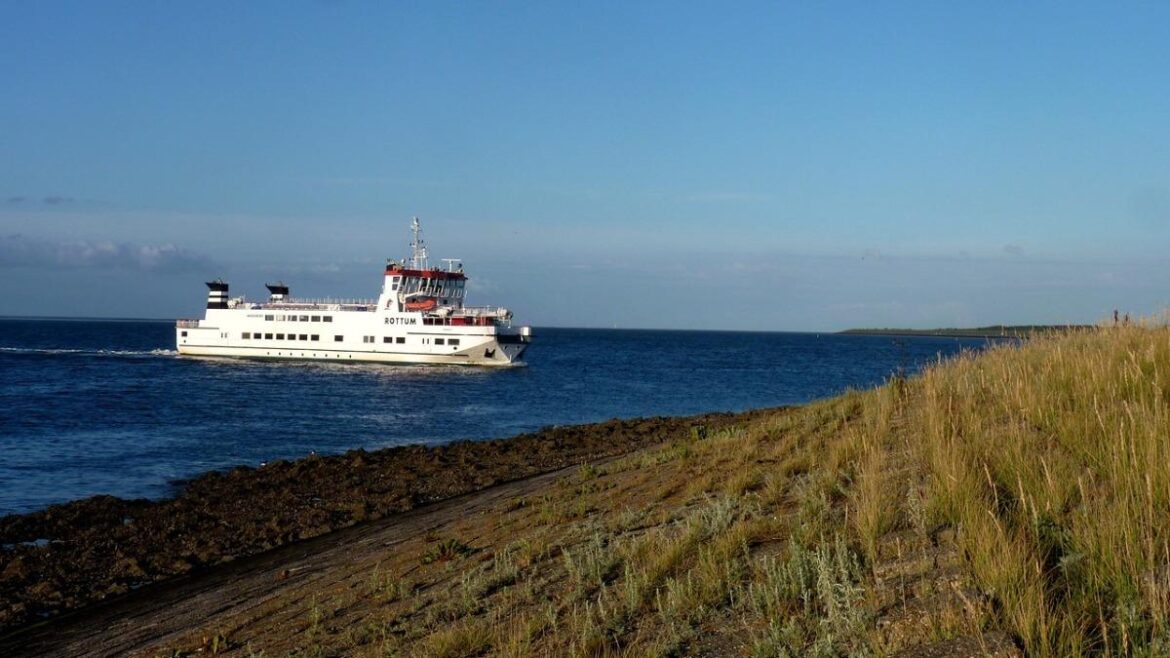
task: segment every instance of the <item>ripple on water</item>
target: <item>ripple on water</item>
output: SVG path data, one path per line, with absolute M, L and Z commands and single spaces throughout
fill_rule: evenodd
M 616 417 L 690 414 L 802 403 L 850 388 L 877 385 L 900 367 L 913 367 L 987 342 L 949 339 L 897 339 L 870 336 L 542 329 L 528 354 L 529 367 L 501 369 L 318 362 L 290 362 L 189 359 L 175 355 L 173 324 L 145 322 L 65 322 L 0 320 L 0 452 L 0 514 L 36 509 L 52 503 L 100 493 L 129 497 L 170 495 L 171 483 L 207 470 L 365 448 L 509 436 L 546 426 L 600 421 Z

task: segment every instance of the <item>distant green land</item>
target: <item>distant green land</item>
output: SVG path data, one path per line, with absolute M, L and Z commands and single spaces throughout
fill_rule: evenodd
M 909 336 L 978 337 L 1028 337 L 1034 334 L 1075 329 L 1087 329 L 1092 325 L 993 325 L 984 327 L 968 328 L 908 329 L 902 328 L 871 328 L 849 329 L 839 333 L 850 335 Z

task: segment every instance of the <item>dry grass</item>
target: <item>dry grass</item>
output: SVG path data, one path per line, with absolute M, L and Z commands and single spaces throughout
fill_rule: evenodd
M 923 402 L 915 407 L 914 425 L 922 431 L 922 450 L 933 474 L 930 504 L 937 520 L 962 527 L 961 540 L 979 583 L 1002 605 L 1002 623 L 1019 637 L 1030 654 L 1040 656 L 1114 655 L 1166 655 L 1170 649 L 1170 412 L 1167 381 L 1170 376 L 1170 329 L 1152 324 L 1117 326 L 1034 339 L 1022 347 L 1006 347 L 936 367 L 914 382 Z
M 776 414 L 721 432 L 697 427 L 668 444 L 604 463 L 582 465 L 536 496 L 509 501 L 484 518 L 469 519 L 354 571 L 351 585 L 314 593 L 294 632 L 263 616 L 232 627 L 230 650 L 245 646 L 274 655 L 727 656 L 880 655 L 893 650 L 877 631 L 877 618 L 922 585 L 876 577 L 899 558 L 881 554 L 893 536 L 927 548 L 952 535 L 970 585 L 948 586 L 957 602 L 925 619 L 921 637 L 899 638 L 901 648 L 999 629 L 1033 656 L 1170 655 L 1170 328 L 1127 326 L 1047 336 L 942 363 L 920 376 Z

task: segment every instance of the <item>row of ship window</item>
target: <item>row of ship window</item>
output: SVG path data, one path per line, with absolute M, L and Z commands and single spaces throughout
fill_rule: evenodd
M 289 333 L 290 334 L 278 333 L 274 334 L 270 333 L 262 334 L 258 332 L 242 332 L 242 339 L 256 339 L 297 340 L 320 341 L 320 335 L 315 334 L 311 335 L 301 334 L 300 335 Z M 343 340 L 343 336 L 338 335 L 333 338 L 339 342 Z
M 332 316 L 306 315 L 290 315 L 266 314 L 264 317 L 265 321 L 316 322 L 326 322 L 330 323 L 334 320 Z
M 242 339 L 249 340 L 263 339 L 268 340 L 286 340 L 319 341 L 321 335 L 291 334 L 277 333 L 241 332 Z M 454 338 L 434 338 L 434 345 L 449 345 L 456 346 L 460 345 L 460 339 Z M 405 337 L 401 336 L 393 337 L 387 336 L 382 339 L 383 343 L 405 344 Z M 363 343 L 376 343 L 376 336 L 363 336 Z M 334 342 L 342 342 L 344 339 L 343 335 L 334 335 Z

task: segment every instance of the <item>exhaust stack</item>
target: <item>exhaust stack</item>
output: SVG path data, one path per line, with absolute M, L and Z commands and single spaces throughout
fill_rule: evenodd
M 284 301 L 289 295 L 289 287 L 281 282 L 274 284 L 265 284 L 270 293 L 270 302 L 277 302 Z
M 228 309 L 228 296 L 229 284 L 220 279 L 210 282 L 205 282 L 209 289 L 207 307 L 207 309 Z

